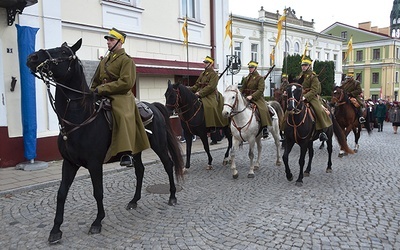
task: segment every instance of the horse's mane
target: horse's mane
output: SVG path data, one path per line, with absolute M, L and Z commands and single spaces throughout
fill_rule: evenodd
M 197 96 L 187 87 L 179 82 L 174 84 L 173 83 L 174 88 L 179 89 L 179 90 L 181 97 L 182 98 L 186 100 L 190 100 L 197 99 Z

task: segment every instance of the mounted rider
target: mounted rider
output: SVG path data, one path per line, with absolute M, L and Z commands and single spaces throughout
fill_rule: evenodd
M 217 86 L 219 78 L 213 67 L 214 63 L 214 58 L 207 56 L 203 61 L 205 69 L 200 75 L 196 81 L 195 85 L 188 87 L 195 95 L 201 99 L 203 105 L 206 127 L 212 132 L 219 128 L 224 127 L 228 125 L 228 119 L 222 116 L 223 104 L 223 97 L 221 93 L 217 90 Z
M 354 73 L 353 71 L 349 71 L 346 75 L 345 79 L 341 84 L 340 89 L 341 87 L 346 94 L 347 94 L 350 99 L 355 99 L 357 103 L 352 103 L 356 111 L 360 123 L 364 123 L 365 119 L 362 114 L 363 114 L 364 102 L 361 98 L 360 96 L 362 93 L 361 83 L 358 80 L 354 79 Z
M 259 74 L 257 70 L 258 63 L 254 61 L 251 61 L 248 63 L 249 73 L 246 77 L 242 79 L 240 91 L 246 98 L 248 100 L 256 105 L 259 111 L 260 119 L 261 120 L 262 134 L 263 138 L 269 137 L 268 126 L 272 126 L 272 122 L 271 117 L 264 98 L 264 94 L 265 86 L 264 77 Z
M 283 73 L 281 77 L 281 82 L 280 91 L 283 93 L 281 94 L 286 96 L 287 95 L 286 93 L 286 89 L 289 84 L 288 77 L 289 76 L 285 73 Z
M 321 84 L 315 72 L 312 71 L 312 62 L 311 57 L 305 56 L 301 63 L 301 67 L 302 71 L 299 77 L 298 83 L 303 86 L 303 101 L 310 103 L 314 111 L 316 120 L 316 130 L 321 132 L 319 136 L 320 141 L 327 141 L 328 138 L 324 130 L 332 125 L 332 121 L 325 109 L 320 99 L 321 89 Z

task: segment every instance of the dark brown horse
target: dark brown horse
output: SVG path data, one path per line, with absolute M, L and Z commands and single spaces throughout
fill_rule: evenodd
M 347 94 L 343 91 L 344 90 L 337 85 L 334 89 L 332 94 L 331 105 L 334 106 L 334 114 L 347 139 L 348 134 L 353 131 L 355 139 L 355 143 L 354 152 L 357 152 L 359 148 L 358 142 L 361 135 L 362 125 L 359 123 L 357 113 L 356 107 L 352 104 Z M 370 122 L 365 122 L 364 125 L 369 135 L 371 133 Z M 342 157 L 346 154 L 341 147 L 338 157 Z M 368 112 L 364 112 L 365 120 L 369 121 Z

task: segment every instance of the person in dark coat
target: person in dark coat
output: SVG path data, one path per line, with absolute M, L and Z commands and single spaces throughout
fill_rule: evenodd
M 375 105 L 375 116 L 377 120 L 378 126 L 378 132 L 382 132 L 383 130 L 383 124 L 386 117 L 387 109 L 386 105 L 384 104 L 382 99 L 379 99 L 378 101 L 378 105 Z
M 129 167 L 133 166 L 133 160 L 132 155 L 149 148 L 150 144 L 135 101 L 135 98 L 131 90 L 135 84 L 136 76 L 136 67 L 134 62 L 122 47 L 126 38 L 126 34 L 114 28 L 104 37 L 107 41 L 109 54 L 102 59 L 99 64 L 92 79 L 91 88 L 97 95 L 108 97 L 111 101 L 113 116 L 113 127 L 111 144 L 104 161 L 107 162 L 111 159 L 120 158 L 120 165 Z
M 394 134 L 397 134 L 398 127 L 400 126 L 400 109 L 397 101 L 394 101 L 392 106 L 389 110 L 389 119 L 392 124 Z

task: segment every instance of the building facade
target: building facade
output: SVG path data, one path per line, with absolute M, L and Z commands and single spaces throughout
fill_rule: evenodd
M 2 98 L 0 109 L 0 167 L 9 167 L 30 159 L 25 159 L 24 154 L 21 106 L 21 80 L 18 53 L 16 25 L 38 28 L 35 44 L 35 49 L 59 47 L 64 41 L 71 45 L 82 37 L 83 43 L 77 54 L 83 63 L 89 83 L 99 60 L 107 51 L 104 36 L 113 26 L 128 35 L 124 47 L 129 55 L 133 58 L 137 66 L 137 80 L 133 91 L 140 100 L 165 103 L 164 94 L 169 79 L 173 82 L 181 81 L 186 84 L 193 83 L 202 70 L 202 60 L 208 55 L 215 58 L 217 71 L 225 68 L 225 56 L 229 52 L 224 40 L 225 25 L 229 15 L 229 0 L 176 0 L 168 1 L 146 0 L 91 0 L 87 1 L 75 0 L 64 1 L 58 0 L 33 1 L 31 6 L 26 6 L 21 13 L 16 13 L 14 21 L 10 24 L 8 7 L 0 5 L 0 91 Z M 57 118 L 48 100 L 45 85 L 40 80 L 36 80 L 35 89 L 36 104 L 37 128 L 37 159 L 46 161 L 60 159 L 56 143 L 56 139 L 59 131 Z M 182 29 L 186 16 L 188 21 L 188 47 L 183 45 L 184 39 Z M 18 2 L 23 0 L 8 0 Z

